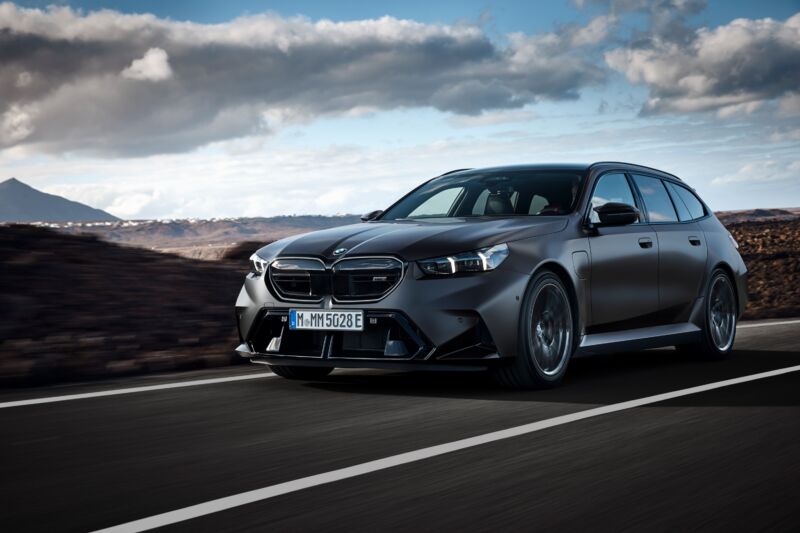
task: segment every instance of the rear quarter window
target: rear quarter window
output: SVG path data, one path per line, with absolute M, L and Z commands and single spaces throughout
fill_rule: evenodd
M 689 212 L 692 219 L 698 219 L 703 217 L 707 214 L 702 203 L 696 196 L 694 193 L 685 187 L 670 182 L 668 186 L 683 203 Z
M 673 184 L 667 181 L 663 181 L 668 190 L 679 218 L 680 222 L 692 221 L 693 217 L 683 201 L 678 194 L 676 189 Z

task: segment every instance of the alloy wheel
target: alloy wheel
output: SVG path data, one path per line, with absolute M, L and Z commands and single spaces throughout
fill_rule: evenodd
M 712 341 L 717 349 L 724 353 L 730 348 L 734 339 L 736 324 L 736 302 L 732 286 L 727 276 L 721 275 L 715 278 L 709 292 L 709 309 L 708 314 L 709 328 Z
M 539 286 L 534 296 L 531 315 L 529 340 L 532 357 L 536 366 L 542 374 L 549 376 L 557 375 L 566 363 L 571 345 L 573 331 L 572 318 L 569 300 L 563 288 L 555 282 L 548 281 Z

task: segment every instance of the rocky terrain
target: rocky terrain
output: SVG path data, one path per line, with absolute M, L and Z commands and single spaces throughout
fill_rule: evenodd
M 750 319 L 800 316 L 800 219 L 796 218 L 786 221 L 739 222 L 725 224 L 740 246 L 740 252 L 748 268 L 748 281 L 749 303 L 744 315 L 744 319 Z
M 800 208 L 781 208 L 769 209 L 760 208 L 754 209 L 716 212 L 715 214 L 720 221 L 727 225 L 736 223 L 749 222 L 772 221 L 772 222 L 785 221 L 800 219 Z
M 0 380 L 46 381 L 228 364 L 237 360 L 231 351 L 237 339 L 233 317 L 233 306 L 247 267 L 246 261 L 210 262 L 191 260 L 173 255 L 107 243 L 93 236 L 64 235 L 48 229 L 20 225 L 0 227 L 0 306 L 3 316 L 0 326 Z

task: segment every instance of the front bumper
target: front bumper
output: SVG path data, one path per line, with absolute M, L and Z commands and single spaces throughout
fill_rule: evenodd
M 352 368 L 374 368 L 483 369 L 515 354 L 520 303 L 528 281 L 527 275 L 500 268 L 495 271 L 448 279 L 423 279 L 412 263 L 408 272 L 396 289 L 379 302 L 354 304 L 334 303 L 327 299 L 318 303 L 288 303 L 280 301 L 271 291 L 262 276 L 248 275 L 237 302 L 236 311 L 241 343 L 236 352 L 254 362 L 302 366 L 328 366 Z M 360 333 L 293 331 L 288 328 L 289 308 L 324 309 L 363 309 L 365 314 L 365 330 Z

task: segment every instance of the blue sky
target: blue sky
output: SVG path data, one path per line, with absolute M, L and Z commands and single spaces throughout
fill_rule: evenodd
M 629 160 L 675 172 L 696 188 L 715 210 L 800 205 L 800 2 L 589 0 L 582 1 L 494 2 L 464 0 L 457 2 L 187 2 L 61 2 L 24 2 L 0 5 L 0 26 L 12 36 L 4 43 L 12 60 L 0 66 L 0 164 L 7 175 L 129 218 L 170 218 L 361 212 L 383 207 L 423 179 L 454 168 L 546 161 Z
M 408 0 L 401 2 L 377 2 L 373 0 L 332 1 L 318 0 L 249 1 L 187 0 L 143 0 L 105 1 L 101 0 L 60 2 L 44 0 L 16 2 L 21 6 L 44 8 L 52 4 L 67 5 L 88 11 L 110 9 L 126 13 L 151 13 L 159 17 L 208 23 L 224 22 L 237 17 L 271 11 L 287 16 L 303 16 L 313 19 L 328 19 L 341 21 L 377 18 L 386 15 L 429 23 L 453 23 L 462 20 L 478 21 L 482 16 L 488 16 L 498 31 L 503 33 L 517 31 L 527 32 L 551 30 L 554 24 L 585 21 L 604 10 L 602 5 L 594 5 L 578 10 L 570 0 L 551 0 L 494 2 L 483 0 L 442 0 L 435 2 L 423 0 Z M 738 17 L 753 18 L 771 17 L 785 19 L 800 10 L 800 2 L 793 0 L 718 0 L 709 2 L 702 12 L 691 17 L 696 24 L 719 25 Z

